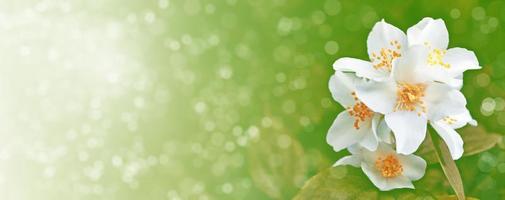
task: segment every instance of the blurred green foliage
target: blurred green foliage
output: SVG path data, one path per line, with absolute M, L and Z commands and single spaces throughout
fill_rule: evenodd
M 462 1 L 402 0 L 378 1 L 322 0 L 173 0 L 125 1 L 119 0 L 97 1 L 1 1 L 2 35 L 5 41 L 1 55 L 4 64 L 0 69 L 1 96 L 7 103 L 1 106 L 2 138 L 0 156 L 2 171 L 0 178 L 2 199 L 266 199 L 273 198 L 288 199 L 294 196 L 306 180 L 330 166 L 346 152 L 335 153 L 325 141 L 326 131 L 342 107 L 332 100 L 328 88 L 328 80 L 333 71 L 331 65 L 337 58 L 346 56 L 367 59 L 366 38 L 374 23 L 382 19 L 404 30 L 424 17 L 443 18 L 450 33 L 450 47 L 463 47 L 474 51 L 484 69 L 465 73 L 463 91 L 468 101 L 468 108 L 481 127 L 492 133 L 505 134 L 505 31 L 505 1 Z M 467 195 L 484 199 L 503 199 L 505 195 L 505 145 L 501 143 L 496 147 L 483 153 L 458 160 Z M 451 193 L 450 188 L 438 166 L 433 164 L 420 182 L 430 186 L 421 190 Z

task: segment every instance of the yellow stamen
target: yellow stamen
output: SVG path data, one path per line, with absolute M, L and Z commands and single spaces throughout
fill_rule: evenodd
M 355 118 L 354 127 L 355 129 L 359 129 L 360 128 L 359 123 L 364 121 L 373 116 L 374 112 L 368 108 L 365 104 L 360 101 L 359 100 L 356 95 L 355 92 L 352 92 L 353 98 L 354 96 L 355 103 L 353 107 L 349 107 L 348 110 L 349 115 L 353 116 Z
M 387 155 L 382 157 L 379 157 L 375 162 L 375 166 L 382 176 L 386 178 L 392 178 L 401 175 L 403 171 L 403 168 L 400 162 L 396 156 L 392 154 Z
M 453 118 L 447 116 L 443 118 L 443 121 L 450 125 L 451 125 L 457 122 L 457 120 Z
M 391 71 L 392 65 L 392 61 L 396 58 L 400 57 L 401 55 L 400 51 L 401 47 L 400 43 L 396 40 L 392 40 L 389 44 L 392 48 L 381 48 L 381 49 L 378 56 L 376 53 L 372 53 L 372 59 L 371 59 L 374 64 L 373 67 L 376 69 L 385 69 L 389 71 Z
M 438 49 L 434 49 L 429 53 L 427 61 L 429 65 L 437 65 L 441 66 L 446 69 L 448 69 L 452 66 L 450 64 L 443 61 L 443 58 L 447 52 L 446 50 Z
M 421 112 L 425 113 L 426 112 L 426 108 L 423 101 L 423 96 L 424 98 L 425 94 L 426 85 L 422 84 L 414 84 L 400 83 L 398 84 L 397 93 L 397 102 L 395 107 L 395 111 L 399 110 L 410 111 L 415 111 L 418 107 L 418 105 L 421 109 Z

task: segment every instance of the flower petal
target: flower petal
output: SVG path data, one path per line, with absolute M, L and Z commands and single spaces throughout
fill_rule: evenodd
M 468 110 L 464 110 L 466 111 L 460 114 L 457 114 L 449 116 L 447 116 L 435 122 L 441 124 L 446 125 L 454 129 L 457 129 L 462 127 L 466 125 L 467 124 L 469 124 L 473 126 L 477 126 L 477 122 L 471 116 Z
M 413 184 L 411 182 L 408 178 L 404 176 L 400 176 L 393 178 L 386 178 L 381 175 L 380 172 L 371 166 L 365 163 L 361 163 L 361 167 L 363 171 L 369 178 L 372 183 L 378 188 L 382 191 L 387 191 L 398 188 L 414 188 Z
M 347 72 L 352 72 L 356 74 L 356 76 L 364 78 L 373 79 L 371 80 L 381 81 L 385 79 L 389 76 L 389 72 L 385 72 L 374 69 L 373 65 L 370 62 L 358 59 L 345 57 L 343 58 L 337 59 L 333 65 L 333 67 L 335 71 Z
M 407 48 L 407 39 L 405 33 L 399 29 L 388 23 L 383 20 L 376 23 L 372 29 L 367 39 L 368 52 L 370 59 L 374 65 L 376 70 L 389 73 L 389 71 L 392 67 L 391 64 L 394 59 L 402 54 L 403 50 Z
M 377 149 L 373 151 L 371 151 L 364 149 L 361 151 L 361 155 L 363 159 L 362 163 L 363 161 L 371 166 L 373 166 L 374 165 L 376 160 L 380 157 L 391 154 L 396 154 L 395 150 L 390 145 L 381 142 L 380 144 L 379 142 Z
M 467 111 L 466 106 L 466 100 L 464 96 L 460 91 L 449 86 L 445 84 L 437 83 L 431 83 L 426 89 L 425 94 L 426 94 L 424 99 L 428 110 L 428 118 L 432 121 L 437 121 L 445 117 L 459 114 L 463 113 Z
M 410 47 L 401 58 L 397 59 L 394 64 L 392 73 L 393 73 L 394 78 L 397 82 L 416 83 L 420 83 L 425 82 L 431 80 L 430 77 L 425 74 L 427 64 L 428 50 L 426 47 L 420 45 L 416 45 Z
M 419 115 L 414 111 L 398 111 L 385 115 L 385 120 L 393 132 L 396 140 L 397 149 L 396 149 L 398 153 L 408 155 L 406 154 L 411 154 L 416 151 L 425 138 L 427 125 L 427 118 L 423 115 Z
M 334 121 L 328 132 L 326 139 L 327 143 L 332 146 L 335 151 L 337 152 L 354 144 L 358 142 L 367 134 L 372 134 L 371 127 L 371 122 L 370 120 L 360 123 L 361 127 L 359 129 L 355 129 L 353 125 L 355 120 L 347 111 L 342 111 L 337 117 Z
M 335 72 L 335 74 L 334 75 L 330 77 L 329 84 L 329 89 L 334 100 L 341 104 L 344 107 L 352 106 L 355 102 L 354 98 L 352 95 L 355 89 L 353 84 L 354 80 L 351 76 L 353 75 L 349 74 L 345 74 L 341 72 Z
M 408 177 L 404 176 L 398 176 L 398 177 L 387 179 L 387 182 L 391 191 L 391 189 L 402 188 L 408 188 L 413 189 L 415 188 L 411 181 Z
M 447 50 L 447 52 L 443 58 L 443 61 L 450 64 L 450 67 L 448 71 L 452 74 L 452 77 L 456 77 L 462 74 L 464 71 L 474 69 L 480 69 L 479 63 L 476 56 L 474 52 L 468 50 L 463 48 L 452 48 Z
M 437 81 L 438 82 L 444 83 L 450 86 L 455 89 L 459 90 L 462 86 L 463 82 L 462 78 L 458 76 L 454 76 L 446 69 L 442 67 L 437 65 L 435 66 L 429 66 L 427 65 L 424 69 L 420 71 L 420 74 L 425 74 L 426 77 L 430 79 L 427 80 Z
M 359 143 L 360 145 L 368 150 L 374 151 L 377 147 L 378 143 L 378 138 L 372 133 L 368 134 L 366 134 Z
M 334 163 L 333 167 L 337 166 L 346 165 L 350 165 L 356 167 L 360 167 L 361 163 L 361 158 L 357 155 L 350 155 L 348 156 L 342 157 L 342 158 L 335 162 L 335 165 Z
M 371 133 L 365 135 L 359 143 L 362 147 L 366 148 L 367 150 L 374 151 L 376 150 L 379 142 L 376 133 L 376 127 L 378 122 L 380 118 L 380 116 L 379 114 L 375 114 L 372 119 L 372 127 L 371 125 L 372 130 Z
M 378 170 L 377 170 L 371 166 L 370 166 L 366 163 L 362 163 L 361 166 L 362 170 L 368 177 L 373 184 L 382 191 L 386 191 L 392 189 L 387 183 L 387 182 L 386 178 L 381 175 Z
M 449 41 L 448 31 L 443 20 L 441 19 L 434 19 L 427 17 L 429 18 L 424 18 L 418 23 L 407 30 L 407 34 L 408 42 L 409 46 L 416 45 L 422 45 L 426 44 L 432 48 L 443 49 L 447 49 Z
M 460 158 L 463 154 L 464 151 L 463 144 L 464 143 L 461 137 L 454 129 L 449 126 L 440 123 L 434 122 L 436 123 L 431 123 L 432 126 L 437 132 L 447 145 L 453 159 L 456 160 Z
M 381 119 L 378 125 L 377 130 L 377 135 L 380 141 L 390 144 L 393 142 L 393 138 L 392 135 L 391 130 L 387 125 L 387 124 L 384 119 Z
M 464 71 L 471 69 L 480 69 L 478 61 L 474 53 L 465 49 L 461 48 L 452 48 L 445 52 L 434 50 L 430 52 L 429 59 L 432 61 L 427 65 L 425 74 L 427 74 L 432 77 L 433 80 L 445 83 L 456 89 L 460 89 L 462 85 L 463 81 L 462 79 Z
M 391 145 L 390 145 L 386 143 L 379 143 L 379 145 L 377 149 L 374 153 L 377 155 L 386 154 L 390 154 L 392 153 L 396 154 L 396 152 Z
M 363 149 L 359 144 L 355 144 L 350 146 L 346 149 L 352 154 L 355 155 L 362 154 L 362 151 Z
M 412 154 L 410 155 L 398 155 L 403 167 L 404 171 L 403 170 L 403 175 L 407 177 L 411 180 L 417 180 L 423 177 L 424 176 L 427 165 L 426 161 L 422 158 L 418 156 Z
M 382 82 L 379 82 L 363 80 L 356 84 L 356 94 L 359 99 L 372 110 L 383 114 L 392 112 L 396 102 L 396 83 L 390 80 Z

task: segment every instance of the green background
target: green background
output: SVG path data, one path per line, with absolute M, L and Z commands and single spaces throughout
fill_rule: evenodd
M 283 0 L 94 0 L 12 1 L 1 0 L 0 8 L 0 199 L 30 199 L 290 199 L 308 178 L 327 168 L 346 152 L 335 153 L 325 141 L 326 131 L 342 107 L 332 100 L 327 85 L 333 70 L 331 65 L 339 56 L 367 59 L 366 38 L 374 23 L 382 18 L 405 31 L 424 17 L 443 18 L 448 26 L 451 47 L 462 47 L 475 51 L 483 70 L 465 72 L 463 92 L 467 98 L 469 111 L 487 131 L 504 134 L 505 122 L 505 18 L 505 1 L 398 1 L 323 0 L 317 1 Z M 505 145 L 501 144 L 489 151 L 457 161 L 468 195 L 485 199 L 502 199 L 505 194 Z M 439 175 L 429 181 L 437 193 L 451 192 L 438 166 L 431 166 L 432 174 Z

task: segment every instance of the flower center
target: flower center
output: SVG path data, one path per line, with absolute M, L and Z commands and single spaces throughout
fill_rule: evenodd
M 416 110 L 417 106 L 421 106 L 422 112 L 426 112 L 426 108 L 424 105 L 423 98 L 425 94 L 426 85 L 422 84 L 414 84 L 400 83 L 398 84 L 397 93 L 397 101 L 396 105 L 395 110 L 401 110 L 412 111 Z
M 450 64 L 443 61 L 443 59 L 444 55 L 448 52 L 445 50 L 438 49 L 435 49 L 431 50 L 428 56 L 428 58 L 427 60 L 429 65 L 437 65 L 441 66 L 446 69 L 448 69 L 452 66 Z
M 397 40 L 394 40 L 390 42 L 390 46 L 393 48 L 381 48 L 381 49 L 379 53 L 380 54 L 372 53 L 372 57 L 371 61 L 375 64 L 372 66 L 376 69 L 385 69 L 389 71 L 391 71 L 392 65 L 392 61 L 396 58 L 400 57 L 401 55 L 400 51 L 401 47 L 401 46 Z
M 403 168 L 401 164 L 396 156 L 392 154 L 383 157 L 379 157 L 375 162 L 375 166 L 379 171 L 383 177 L 388 178 L 392 178 L 401 175 L 403 171 Z
M 348 113 L 355 118 L 354 127 L 355 129 L 359 129 L 360 128 L 359 123 L 364 121 L 369 118 L 373 116 L 374 112 L 370 109 L 363 103 L 360 101 L 359 100 L 356 95 L 354 91 L 352 94 L 354 98 L 355 102 L 354 106 L 348 108 Z

